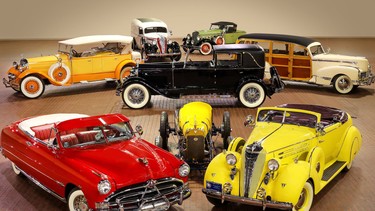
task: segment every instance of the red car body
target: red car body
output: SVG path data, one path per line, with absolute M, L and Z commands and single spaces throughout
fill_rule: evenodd
M 135 135 L 128 118 L 121 114 L 111 114 L 96 116 L 89 116 L 78 114 L 52 114 L 24 119 L 13 123 L 7 126 L 2 130 L 0 143 L 2 154 L 10 160 L 16 173 L 21 172 L 45 190 L 61 200 L 67 202 L 70 210 L 133 209 L 168 209 L 171 204 L 177 203 L 181 204 L 183 200 L 189 197 L 191 193 L 187 182 L 190 169 L 186 163 L 167 152 L 146 141 Z M 82 198 L 71 199 L 78 194 Z M 109 134 L 110 131 L 116 131 L 116 135 Z M 81 194 L 72 192 L 81 190 Z

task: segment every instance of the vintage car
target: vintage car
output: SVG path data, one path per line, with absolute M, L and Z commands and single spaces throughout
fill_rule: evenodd
M 153 18 L 137 18 L 132 20 L 131 25 L 131 35 L 134 39 L 133 44 L 133 48 L 141 50 L 142 58 L 147 61 L 150 58 L 163 58 L 168 57 L 169 59 L 179 61 L 181 57 L 181 52 L 179 44 L 177 42 L 170 39 L 172 32 L 168 30 L 167 24 L 159 19 Z
M 15 173 L 24 175 L 44 190 L 61 200 L 68 203 L 69 210 L 74 211 L 79 210 L 83 211 L 92 210 L 167 210 L 172 204 L 181 203 L 192 194 L 187 183 L 190 166 L 180 159 L 141 138 L 142 129 L 139 125 L 133 130 L 127 117 L 121 114 L 109 114 L 94 116 L 89 116 L 81 114 L 61 113 L 38 116 L 19 120 L 5 127 L 1 132 L 0 148 L 3 155 L 10 160 Z
M 59 41 L 59 49 L 56 55 L 38 57 L 34 58 L 21 59 L 20 63 L 14 62 L 12 67 L 8 71 L 7 75 L 8 79 L 3 78 L 3 82 L 6 87 L 10 87 L 17 92 L 21 92 L 26 98 L 37 98 L 41 96 L 45 90 L 45 86 L 51 84 L 57 86 L 68 86 L 77 83 L 84 83 L 103 80 L 107 81 L 114 80 L 122 80 L 129 73 L 129 69 L 137 63 L 141 58 L 140 53 L 132 51 L 131 47 L 132 39 L 130 36 L 115 35 L 92 35 Z M 84 49 L 86 51 L 79 51 Z
M 219 205 L 223 202 L 236 202 L 250 205 L 291 210 L 309 210 L 312 205 L 313 198 L 342 171 L 346 171 L 351 168 L 353 160 L 362 146 L 362 139 L 360 131 L 353 124 L 351 116 L 344 111 L 334 108 L 315 105 L 293 104 L 286 104 L 280 106 L 259 108 L 252 133 L 247 140 L 238 137 L 233 139 L 226 151 L 216 156 L 210 163 L 205 174 L 203 191 L 211 203 Z M 246 123 L 255 121 L 251 117 Z
M 215 45 L 230 44 L 234 44 L 240 35 L 246 34 L 246 32 L 242 30 L 237 30 L 237 24 L 232 22 L 225 21 L 213 22 L 208 30 L 203 30 L 195 31 L 191 34 L 188 34 L 183 40 L 183 44 L 182 46 L 185 52 L 189 51 L 192 52 L 195 50 L 199 50 L 202 55 L 207 55 L 211 53 L 213 49 L 212 46 Z
M 212 60 L 208 61 L 194 61 L 188 60 L 189 53 L 187 53 L 184 62 L 167 62 L 139 64 L 131 71 L 131 75 L 117 88 L 117 95 L 121 95 L 124 102 L 128 107 L 136 109 L 145 107 L 150 100 L 151 95 L 162 95 L 171 98 L 178 98 L 183 95 L 219 94 L 236 96 L 243 105 L 250 108 L 254 108 L 260 106 L 266 98 L 283 89 L 283 84 L 282 84 L 275 68 L 267 66 L 264 60 L 264 52 L 262 48 L 257 45 L 241 44 L 215 45 Z M 263 80 L 267 68 L 271 76 L 271 80 Z
M 239 36 L 237 43 L 247 43 L 258 44 L 264 48 L 266 55 L 266 61 L 277 68 L 281 78 L 284 80 L 295 81 L 327 86 L 333 86 L 336 91 L 341 94 L 346 94 L 361 85 L 370 85 L 375 82 L 375 77 L 371 71 L 371 67 L 368 60 L 363 57 L 347 56 L 343 55 L 331 54 L 325 51 L 320 42 L 310 38 L 291 35 L 254 33 Z
M 192 169 L 197 169 L 201 170 L 206 168 L 208 164 L 217 153 L 218 149 L 221 148 L 227 149 L 228 145 L 228 139 L 231 133 L 230 119 L 230 115 L 228 111 L 224 111 L 222 124 L 217 128 L 213 122 L 212 108 L 208 103 L 196 101 L 198 102 L 191 102 L 186 104 L 181 108 L 175 111 L 174 127 L 171 127 L 168 120 L 168 113 L 164 111 L 161 114 L 159 131 L 160 135 L 156 138 L 155 143 L 158 146 L 173 153 L 174 151 L 168 143 L 168 139 L 170 134 L 178 136 L 177 137 L 178 142 L 176 147 L 177 151 L 176 156 L 186 161 Z M 212 137 L 221 134 L 222 139 L 222 143 L 218 143 L 217 139 Z

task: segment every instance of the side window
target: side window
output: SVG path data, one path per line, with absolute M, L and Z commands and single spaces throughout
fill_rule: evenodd
M 143 34 L 143 28 L 139 27 L 139 33 L 140 35 Z
M 269 42 L 265 42 L 261 41 L 257 42 L 253 41 L 255 45 L 256 44 L 257 44 L 263 48 L 265 53 L 269 53 L 269 49 L 270 43 Z
M 289 54 L 289 44 L 285 43 L 277 42 L 273 42 L 273 48 L 272 53 L 275 54 Z
M 307 56 L 307 51 L 304 46 L 299 45 L 295 44 L 294 47 L 293 53 L 294 55 L 298 55 Z

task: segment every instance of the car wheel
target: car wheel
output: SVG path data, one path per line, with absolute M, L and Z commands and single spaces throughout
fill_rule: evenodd
M 313 187 L 310 182 L 307 181 L 303 187 L 298 200 L 296 204 L 294 205 L 293 209 L 294 211 L 301 210 L 301 211 L 310 210 L 311 206 L 312 206 L 313 198 L 314 194 Z
M 17 175 L 21 175 L 21 172 L 19 168 L 12 162 L 12 168 L 15 174 Z
M 212 51 L 212 45 L 208 42 L 204 42 L 200 45 L 200 49 L 199 50 L 202 55 L 207 55 L 211 53 Z
M 149 90 L 143 85 L 138 83 L 134 83 L 129 85 L 123 90 L 122 97 L 125 104 L 129 107 L 134 109 L 138 109 L 142 108 L 146 106 L 150 100 L 150 95 Z
M 337 92 L 341 94 L 347 94 L 353 90 L 353 84 L 351 80 L 348 76 L 344 75 L 340 75 L 336 77 L 334 81 L 334 87 Z
M 131 73 L 132 67 L 130 66 L 124 66 L 121 71 L 120 73 L 119 80 L 122 84 L 124 82 L 126 78 L 130 76 L 130 71 Z
M 259 84 L 254 82 L 250 82 L 242 86 L 242 87 L 239 92 L 239 99 L 242 104 L 246 107 L 251 108 L 255 108 L 261 105 L 264 101 L 266 97 L 265 91 L 263 87 Z
M 161 114 L 160 121 L 160 126 L 159 130 L 162 141 L 161 145 L 163 149 L 168 151 L 168 145 L 169 131 L 168 116 L 167 112 L 163 111 Z
M 26 76 L 21 82 L 21 87 L 20 87 L 22 94 L 28 98 L 32 99 L 40 97 L 43 94 L 45 87 L 44 83 L 39 77 L 35 76 Z
M 227 149 L 229 145 L 229 141 L 228 139 L 230 135 L 231 131 L 230 120 L 230 115 L 228 111 L 225 111 L 223 115 L 223 122 L 221 130 L 222 130 L 221 137 L 222 135 L 223 141 L 223 145 L 224 149 Z
M 347 172 L 351 169 L 353 162 L 356 152 L 357 151 L 353 150 L 355 147 L 359 147 L 355 145 L 356 143 L 357 142 L 353 142 L 350 152 L 348 160 L 346 165 L 343 170 L 343 172 Z
M 216 45 L 221 45 L 225 44 L 225 42 L 224 37 L 220 36 L 219 36 L 217 37 L 216 37 L 215 41 Z
M 49 77 L 53 78 L 51 79 L 61 84 L 65 84 L 66 83 L 70 80 L 71 76 L 71 72 L 69 68 L 69 67 L 62 63 L 56 63 L 52 65 L 51 65 L 48 72 Z
M 225 201 L 222 203 L 221 199 L 214 198 L 207 196 L 206 195 L 207 200 L 212 204 L 215 206 L 219 206 L 224 205 L 228 202 Z
M 86 198 L 81 190 L 77 188 L 74 188 L 70 193 L 68 198 L 68 202 L 69 210 L 72 211 L 88 211 L 89 209 Z

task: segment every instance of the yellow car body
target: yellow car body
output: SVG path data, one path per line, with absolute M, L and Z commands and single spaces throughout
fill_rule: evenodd
M 31 58 L 21 59 L 20 63 L 14 62 L 12 67 L 8 71 L 8 79 L 3 79 L 4 85 L 20 92 L 28 98 L 35 98 L 40 97 L 43 93 L 46 85 L 51 84 L 57 86 L 68 86 L 77 83 L 83 83 L 104 80 L 121 80 L 130 74 L 131 67 L 135 66 L 137 62 L 139 62 L 141 57 L 139 52 L 133 52 L 131 48 L 132 37 L 119 35 L 94 35 L 92 36 L 79 37 L 63 41 L 59 41 L 59 50 L 56 55 Z M 84 49 L 87 51 L 79 51 Z
M 309 210 L 312 204 L 313 196 L 320 192 L 330 181 L 343 170 L 349 170 L 355 156 L 358 152 L 362 143 L 362 138 L 358 129 L 353 125 L 351 116 L 345 112 L 338 109 L 312 105 L 288 104 L 275 107 L 259 108 L 252 133 L 246 141 L 239 137 L 232 140 L 227 150 L 216 156 L 210 163 L 205 173 L 203 190 L 209 201 L 216 205 L 225 201 L 229 201 L 251 205 L 282 209 Z

